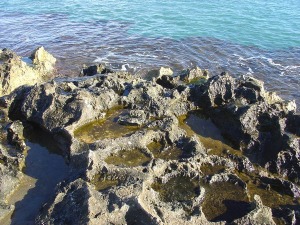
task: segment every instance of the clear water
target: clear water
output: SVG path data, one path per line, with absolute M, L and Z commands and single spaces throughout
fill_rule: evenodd
M 300 104 L 299 86 L 300 62 L 300 0 L 288 0 L 284 1 L 276 0 L 265 1 L 261 0 L 247 0 L 243 1 L 231 0 L 205 0 L 201 1 L 191 0 L 182 1 L 176 0 L 119 1 L 111 0 L 104 1 L 96 0 L 81 1 L 77 0 L 1 0 L 0 5 L 0 47 L 11 48 L 23 55 L 29 54 L 36 47 L 42 45 L 59 59 L 58 64 L 60 72 L 67 75 L 76 75 L 84 63 L 89 64 L 97 62 L 104 62 L 115 68 L 128 70 L 132 72 L 143 74 L 147 69 L 160 66 L 169 66 L 178 71 L 185 67 L 196 65 L 209 70 L 216 74 L 225 70 L 236 76 L 243 74 L 250 74 L 265 81 L 268 90 L 276 91 L 287 99 L 295 99 Z
M 15 203 L 15 208 L 11 220 L 11 224 L 15 225 L 24 224 L 28 225 L 35 224 L 34 220 L 44 204 L 51 200 L 54 196 L 57 184 L 65 179 L 70 171 L 68 166 L 63 158 L 59 149 L 54 143 L 54 141 L 48 134 L 41 130 L 37 129 L 38 130 L 30 130 L 26 136 L 29 139 L 26 143 L 29 148 L 26 158 L 26 166 L 24 170 L 25 175 L 31 178 L 32 183 L 30 189 L 24 193 L 22 189 L 13 194 L 23 196 L 23 198 Z

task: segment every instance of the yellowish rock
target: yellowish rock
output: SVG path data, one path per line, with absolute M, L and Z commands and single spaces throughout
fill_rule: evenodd
M 25 85 L 33 85 L 42 82 L 47 77 L 54 72 L 54 68 L 56 59 L 42 47 L 40 47 L 33 52 L 31 56 L 32 64 L 25 63 L 21 58 L 11 51 L 7 49 L 0 50 L 0 83 L 1 81 L 0 90 L 0 96 L 7 95 L 20 86 Z

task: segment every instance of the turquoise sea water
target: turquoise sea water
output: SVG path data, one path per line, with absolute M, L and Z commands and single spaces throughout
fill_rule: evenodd
M 299 89 L 300 85 L 300 0 L 288 0 L 284 1 L 276 0 L 265 1 L 261 0 L 209 0 L 198 1 L 192 0 L 181 1 L 177 0 L 148 0 L 144 1 L 132 0 L 109 0 L 105 1 L 95 0 L 50 0 L 46 1 L 38 0 L 1 0 L 0 5 L 0 48 L 11 48 L 19 53 L 24 55 L 29 53 L 38 46 L 42 45 L 59 59 L 58 64 L 61 72 L 67 75 L 74 75 L 78 72 L 83 63 L 104 62 L 116 69 L 126 69 L 133 72 L 142 74 L 150 67 L 169 66 L 178 71 L 183 68 L 196 65 L 209 70 L 216 74 L 225 70 L 236 76 L 243 74 L 250 74 L 265 81 L 267 88 L 278 92 L 285 98 L 300 101 Z

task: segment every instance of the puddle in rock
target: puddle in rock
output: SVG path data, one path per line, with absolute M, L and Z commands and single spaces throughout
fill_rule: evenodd
M 283 191 L 277 190 L 277 187 L 269 187 L 261 182 L 259 176 L 256 174 L 247 174 L 236 171 L 236 174 L 247 184 L 248 198 L 242 188 L 230 183 L 216 183 L 212 185 L 206 185 L 206 196 L 203 205 L 203 211 L 208 219 L 213 222 L 224 220 L 228 222 L 245 215 L 250 210 L 248 202 L 254 200 L 255 193 L 261 197 L 263 204 L 275 210 L 279 210 L 283 207 L 287 207 L 291 209 L 296 209 L 300 210 L 300 198 L 294 198 Z M 188 136 L 192 136 L 196 134 L 199 139 L 208 150 L 209 148 L 208 154 L 221 156 L 227 158 L 231 154 L 242 157 L 243 153 L 231 147 L 222 136 L 218 128 L 213 123 L 198 112 L 192 112 L 187 115 L 181 116 L 179 118 L 180 127 L 186 131 Z M 207 165 L 202 165 L 201 170 L 204 175 L 211 175 L 222 172 L 225 168 L 225 167 L 219 165 L 215 166 Z M 275 214 L 274 217 L 277 224 L 286 224 L 278 217 L 277 219 Z M 256 169 L 260 171 L 262 169 Z
M 140 128 L 137 126 L 128 126 L 117 123 L 118 116 L 119 116 L 124 113 L 126 113 L 126 109 L 112 109 L 107 112 L 107 113 L 105 118 L 94 121 L 86 124 L 79 128 L 74 131 L 74 136 L 77 138 L 81 141 L 87 143 L 92 143 L 98 140 L 99 140 L 107 138 L 117 138 L 131 133 L 138 130 Z
M 154 158 L 159 158 L 165 160 L 175 160 L 180 159 L 183 153 L 183 151 L 179 148 L 175 146 L 164 146 L 162 143 L 154 141 L 155 142 L 150 143 L 147 147 L 151 152 L 153 154 Z
M 285 208 L 288 208 L 294 210 L 300 210 L 300 198 L 296 198 L 286 193 L 288 191 L 283 187 L 271 185 L 270 186 L 266 183 L 262 182 L 259 176 L 253 173 L 249 174 L 244 173 L 240 172 L 235 172 L 247 185 L 248 194 L 252 202 L 255 195 L 259 195 L 264 205 L 270 207 L 273 213 L 273 218 L 277 225 L 283 225 L 287 223 L 281 218 L 289 215 L 283 214 L 276 215 L 276 211 L 280 211 Z
M 199 78 L 195 78 L 193 79 L 186 83 L 189 84 L 202 85 L 206 83 L 207 82 L 207 78 L 197 77 Z
M 106 163 L 116 165 L 116 166 L 133 167 L 146 165 L 151 159 L 151 158 L 144 153 L 139 149 L 134 149 L 130 150 L 122 150 L 118 152 L 107 157 L 105 160 Z
M 180 202 L 189 201 L 198 196 L 199 196 L 200 192 L 200 188 L 199 181 L 198 179 L 193 179 L 189 177 L 183 176 L 177 176 L 179 177 L 174 177 L 172 178 L 164 184 L 160 182 L 156 182 L 151 185 L 152 189 L 158 192 L 160 197 L 162 201 L 169 202 L 177 201 Z
M 178 117 L 180 127 L 186 131 L 188 136 L 192 136 L 196 134 L 201 142 L 208 151 L 208 154 L 212 155 L 216 155 L 223 156 L 229 153 L 240 156 L 242 155 L 242 152 L 232 148 L 222 136 L 220 130 L 216 127 L 212 121 L 201 114 L 201 112 L 195 111 L 185 115 Z
M 26 135 L 29 140 L 26 143 L 29 147 L 25 162 L 26 166 L 23 171 L 26 175 L 26 180 L 21 181 L 21 184 L 18 189 L 8 200 L 8 204 L 15 204 L 15 209 L 12 216 L 11 221 L 12 224 L 34 224 L 34 220 L 43 204 L 47 202 L 54 194 L 56 185 L 66 177 L 68 172 L 68 167 L 63 157 L 57 154 L 58 149 L 55 145 L 55 142 L 46 134 L 43 131 L 34 129 L 30 131 L 30 136 Z
M 220 173 L 224 171 L 226 167 L 222 165 L 217 165 L 203 164 L 205 165 L 201 165 L 200 169 L 203 174 L 206 175 L 212 175 Z
M 106 174 L 97 174 L 91 181 L 92 184 L 94 184 L 95 188 L 97 191 L 101 191 L 111 187 L 116 186 L 119 184 L 119 180 L 113 177 L 109 176 Z
M 241 187 L 232 183 L 228 182 L 217 182 L 209 185 L 204 183 L 205 192 L 205 196 L 204 201 L 202 204 L 202 208 L 205 215 L 208 220 L 213 222 L 224 221 L 230 222 L 245 215 L 251 211 L 251 207 L 245 190 Z
M 300 198 L 295 198 L 290 195 L 287 194 L 285 188 L 272 185 L 268 186 L 267 183 L 262 182 L 259 177 L 255 174 L 248 174 L 236 172 L 239 177 L 246 183 L 247 183 L 247 188 L 249 195 L 250 199 L 252 200 L 254 199 L 254 195 L 256 194 L 260 196 L 263 203 L 265 205 L 273 209 L 275 208 L 279 208 L 282 206 L 297 206 L 300 211 Z
M 32 59 L 31 59 L 28 57 L 22 57 L 21 60 L 27 64 L 29 66 L 33 66 L 33 62 Z

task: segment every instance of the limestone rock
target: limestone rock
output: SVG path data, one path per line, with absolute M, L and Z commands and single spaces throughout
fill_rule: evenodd
M 15 146 L 22 151 L 25 150 L 26 147 L 24 135 L 24 129 L 23 125 L 21 121 L 15 121 L 11 123 L 10 123 L 7 128 L 7 133 L 8 131 L 7 138 L 9 143 Z
M 35 65 L 36 69 L 42 72 L 43 73 L 48 73 L 53 71 L 56 60 L 53 56 L 44 49 L 44 47 L 40 47 L 33 51 L 33 52 L 30 57 L 30 58 L 32 61 L 33 65 Z
M 187 82 L 190 82 L 196 79 L 200 79 L 200 78 L 204 79 L 208 79 L 209 77 L 208 71 L 204 70 L 203 72 L 199 67 L 193 67 L 195 68 L 188 69 L 184 71 L 180 74 L 180 80 Z
M 9 217 L 13 212 L 15 208 L 13 205 L 7 205 L 2 203 L 2 205 L 0 202 L 0 221 L 3 221 L 4 219 L 8 220 L 6 219 L 9 218 Z
M 173 72 L 171 68 L 167 67 L 160 67 L 159 69 L 155 69 L 148 72 L 146 76 L 147 81 L 148 80 L 151 80 L 153 78 L 158 78 L 164 75 L 168 76 L 172 76 L 173 74 Z
M 118 206 L 109 206 L 109 199 L 93 189 L 89 184 L 80 179 L 79 179 L 72 182 L 66 186 L 58 190 L 57 195 L 53 202 L 45 206 L 41 213 L 36 222 L 39 224 L 46 224 L 50 225 L 59 224 L 72 224 L 76 225 L 87 224 L 93 225 L 91 224 L 107 224 L 111 223 L 116 224 L 125 224 L 125 215 L 128 209 L 128 205 Z M 122 218 L 124 219 L 122 222 Z
M 118 118 L 118 123 L 125 125 L 134 126 L 141 126 L 147 122 L 147 115 L 145 111 L 141 110 L 130 110 L 130 112 L 128 114 L 122 115 Z
M 275 186 L 282 188 L 289 197 L 299 197 L 300 191 L 296 184 L 300 172 L 299 161 L 299 139 L 296 135 L 297 127 L 293 123 L 298 121 L 293 104 L 282 101 L 264 90 L 263 83 L 253 78 L 247 77 L 235 79 L 225 73 L 211 78 L 204 84 L 187 85 L 178 83 L 180 79 L 162 73 L 159 77 L 149 81 L 118 72 L 75 78 L 58 78 L 43 84 L 18 89 L 8 96 L 2 98 L 0 102 L 8 106 L 10 119 L 26 121 L 39 126 L 53 136 L 68 157 L 73 174 L 58 186 L 55 196 L 41 210 L 36 222 L 42 224 L 189 224 L 274 224 L 271 208 L 264 206 L 259 196 L 255 196 L 255 202 L 250 207 L 248 188 L 261 188 L 257 185 Z M 208 116 L 220 131 L 247 155 L 237 154 L 238 151 L 209 137 L 201 137 L 188 128 L 181 117 L 199 108 Z M 240 193 L 232 191 L 229 196 L 239 198 L 228 198 L 234 202 L 235 208 L 227 208 L 218 214 L 208 217 L 207 204 L 212 204 L 214 194 L 223 197 L 226 188 L 232 188 Z M 268 171 L 260 172 L 261 168 L 253 166 L 253 162 L 258 163 L 281 176 L 287 176 L 289 180 L 271 178 Z M 247 208 L 237 215 L 232 212 L 239 207 Z M 88 142 L 80 138 L 83 134 L 89 137 Z M 218 150 L 216 145 L 220 145 L 221 153 L 210 153 Z M 135 126 L 131 131 L 122 132 L 131 126 Z M 226 218 L 226 213 L 232 213 L 231 218 Z M 286 205 L 284 209 L 288 210 L 291 206 Z M 297 216 L 295 210 L 292 220 Z M 94 132 L 89 133 L 88 128 Z
M 55 58 L 47 52 L 41 47 L 35 51 L 32 57 L 33 65 L 29 65 L 26 63 L 19 57 L 14 53 L 7 49 L 3 49 L 0 53 L 0 60 L 3 60 L 3 62 L 0 66 L 0 80 L 1 84 L 0 91 L 0 96 L 6 95 L 10 93 L 18 87 L 24 85 L 33 85 L 41 82 L 45 78 L 43 77 L 52 73 L 54 68 Z

